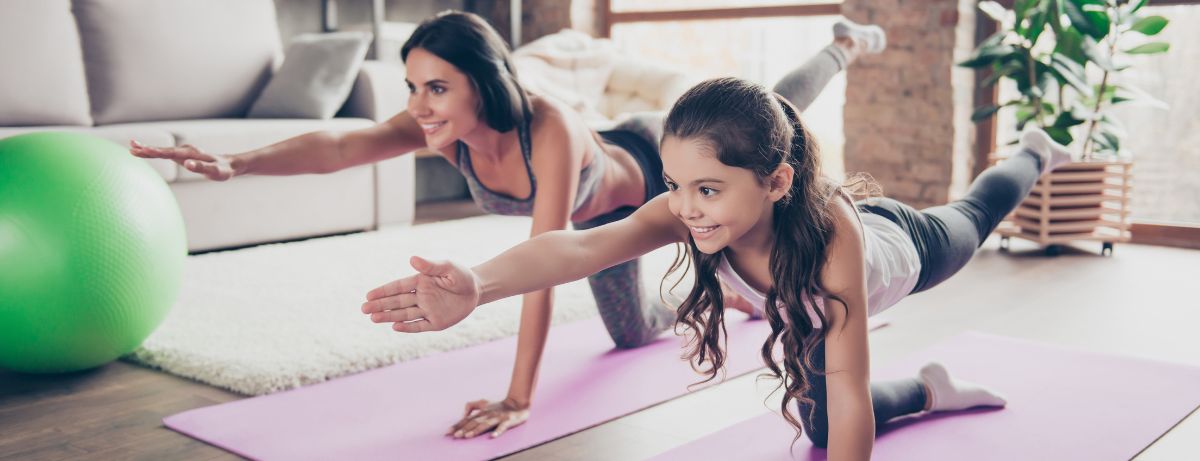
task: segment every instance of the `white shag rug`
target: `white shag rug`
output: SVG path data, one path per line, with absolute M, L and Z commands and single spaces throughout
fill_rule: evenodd
M 528 238 L 529 218 L 487 216 L 282 244 L 188 257 L 177 303 L 163 323 L 127 360 L 247 395 L 258 395 L 289 389 L 353 373 L 473 345 L 516 334 L 519 325 L 520 295 L 479 307 L 471 317 L 445 331 L 406 335 L 392 331 L 389 324 L 374 324 L 359 310 L 368 290 L 414 272 L 407 260 L 413 254 L 433 259 L 451 259 L 471 267 Z M 586 279 L 555 288 L 554 320 L 555 324 L 598 315 Z M 677 253 L 671 245 L 643 257 L 642 274 L 646 294 L 656 293 L 661 279 Z M 690 287 L 690 277 L 673 292 L 682 297 Z

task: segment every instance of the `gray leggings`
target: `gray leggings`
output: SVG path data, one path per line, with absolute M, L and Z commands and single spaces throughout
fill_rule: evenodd
M 635 348 L 648 343 L 673 326 L 676 319 L 675 311 L 667 306 L 656 296 L 647 296 L 642 287 L 640 277 L 640 260 L 636 259 L 605 269 L 587 278 L 607 330 L 618 348 Z M 644 112 L 635 114 L 618 124 L 611 132 L 601 133 L 606 141 L 620 145 L 632 154 L 641 166 L 646 181 L 647 201 L 665 190 L 661 177 L 661 162 L 657 148 L 661 140 L 666 113 L 659 112 Z M 832 78 L 846 66 L 846 59 L 840 48 L 830 44 L 775 85 L 774 90 L 804 111 Z M 625 207 L 587 221 L 574 223 L 575 229 L 587 229 L 619 220 L 631 214 L 637 207 Z M 631 135 L 639 139 L 630 139 Z
M 1030 192 L 1041 172 L 1041 156 L 1029 151 L 1023 151 L 984 171 L 974 180 L 966 196 L 951 203 L 918 211 L 907 205 L 891 199 L 871 200 L 859 203 L 860 210 L 880 215 L 896 223 L 906 231 L 916 244 L 922 267 L 914 293 L 933 287 L 950 277 L 969 261 L 977 248 L 996 227 Z M 922 411 L 927 399 L 921 382 L 917 377 L 900 380 L 870 383 L 876 427 L 894 418 Z M 827 398 L 825 377 L 806 369 L 811 389 L 806 395 L 814 401 L 813 405 L 798 405 L 806 434 L 817 447 L 825 447 L 828 440 Z M 824 371 L 824 340 L 813 351 L 814 370 Z

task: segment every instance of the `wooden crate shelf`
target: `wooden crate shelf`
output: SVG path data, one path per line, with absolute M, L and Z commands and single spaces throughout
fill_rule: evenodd
M 1001 248 L 1007 248 L 1011 238 L 1019 238 L 1032 241 L 1045 248 L 1047 254 L 1058 254 L 1060 245 L 1078 241 L 1097 241 L 1103 244 L 1101 254 L 1111 254 L 1114 243 L 1130 241 L 1130 195 L 1132 191 L 1132 163 L 1127 161 L 1107 161 L 1103 162 L 1078 162 L 1063 166 L 1040 178 L 1028 197 L 1001 223 L 996 232 L 1002 237 Z M 993 158 L 993 162 L 1001 159 Z

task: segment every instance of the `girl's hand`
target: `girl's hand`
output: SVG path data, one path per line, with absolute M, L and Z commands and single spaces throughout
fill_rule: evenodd
M 500 437 L 507 429 L 523 424 L 528 418 L 529 414 L 528 405 L 521 405 L 510 399 L 506 399 L 499 402 L 490 402 L 486 400 L 478 400 L 467 404 L 463 418 L 445 434 L 457 439 L 471 438 L 491 430 L 491 438 Z
M 155 147 L 145 146 L 135 141 L 130 140 L 130 154 L 142 158 L 158 158 L 171 160 L 190 171 L 203 175 L 210 180 L 223 181 L 230 179 L 235 175 L 229 156 L 209 154 L 203 152 L 191 145 L 185 145 L 177 147 Z
M 374 323 L 393 323 L 393 330 L 411 333 L 443 330 L 458 323 L 468 316 L 478 304 L 481 292 L 478 277 L 469 269 L 448 261 L 432 262 L 415 256 L 410 259 L 410 264 L 420 273 L 394 281 L 367 292 L 367 302 L 362 305 L 362 312 L 370 315 Z

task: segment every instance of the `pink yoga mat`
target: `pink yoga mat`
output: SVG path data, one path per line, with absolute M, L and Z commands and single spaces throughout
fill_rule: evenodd
M 528 422 L 495 439 L 453 440 L 442 435 L 459 418 L 466 401 L 482 398 L 500 398 L 508 387 L 515 350 L 515 337 L 366 372 L 299 389 L 184 412 L 164 419 L 166 427 L 244 456 L 259 459 L 399 459 L 480 460 L 510 454 L 680 396 L 701 379 L 681 357 L 682 338 L 669 337 L 635 350 L 615 351 L 599 318 L 552 328 L 541 367 L 537 396 Z M 762 367 L 759 350 L 770 329 L 765 321 L 746 321 L 739 317 L 728 320 L 727 376 L 734 377 Z M 873 318 L 873 329 L 887 323 Z
M 908 376 L 929 360 L 942 361 L 955 376 L 986 384 L 1005 395 L 1009 403 L 1005 409 L 942 413 L 893 421 L 877 434 L 873 458 L 890 460 L 1128 460 L 1144 449 L 1200 405 L 1200 368 L 1160 362 L 1083 352 L 1029 341 L 970 332 L 958 336 L 873 374 L 873 380 Z M 805 437 L 796 443 L 791 455 L 788 448 L 795 433 L 780 416 L 769 412 L 667 452 L 654 460 L 738 459 L 743 460 L 826 460 L 826 451 L 814 448 Z

